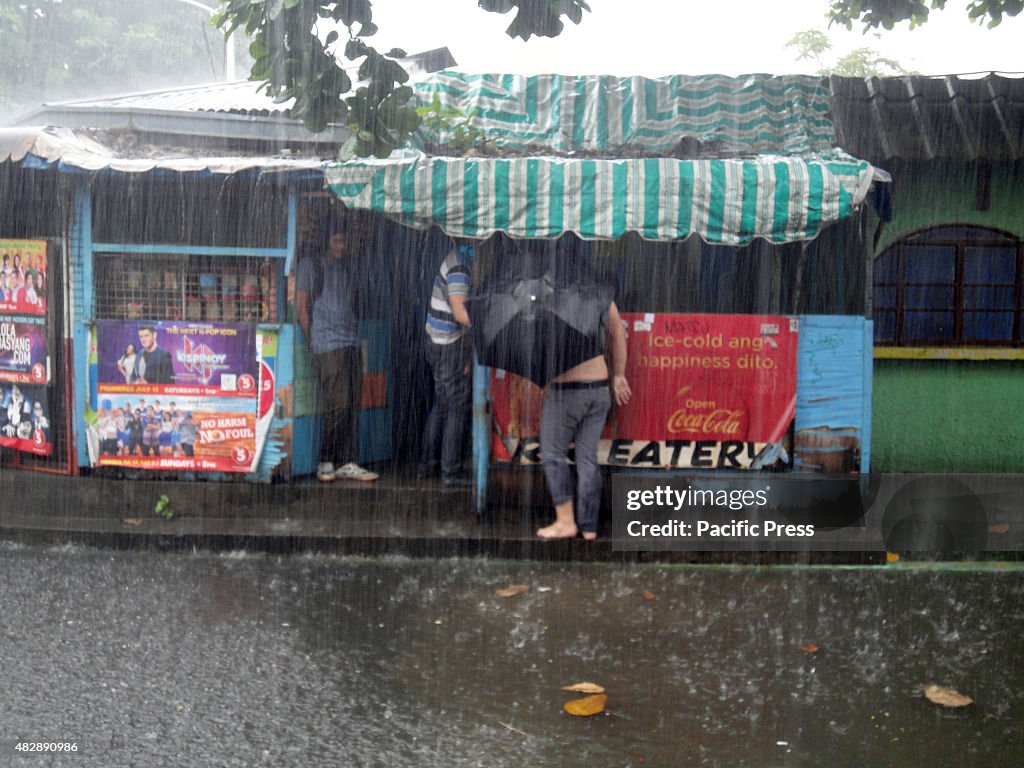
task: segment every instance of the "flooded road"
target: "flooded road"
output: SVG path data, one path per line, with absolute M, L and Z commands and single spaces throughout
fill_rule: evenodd
M 177 555 L 4 545 L 0 553 L 0 678 L 0 738 L 79 742 L 77 757 L 0 758 L 1 765 L 141 766 L 561 766 L 1018 766 L 1024 758 L 1024 615 L 1024 569 L 997 566 L 838 568 L 722 566 L 578 565 L 472 560 L 380 560 L 303 556 Z M 581 681 L 599 682 L 608 692 L 606 713 L 580 719 L 562 712 L 563 703 L 578 696 L 560 688 Z M 971 696 L 976 703 L 962 709 L 942 709 L 920 695 L 924 683 L 935 683 Z M 499 598 L 496 588 L 525 584 L 529 591 Z

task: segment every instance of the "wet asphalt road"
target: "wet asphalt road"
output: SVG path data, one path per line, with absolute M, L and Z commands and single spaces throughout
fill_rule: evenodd
M 135 766 L 880 766 L 1020 766 L 1024 761 L 1024 569 L 1005 567 L 796 568 L 564 565 L 473 560 L 435 561 L 240 555 L 176 555 L 0 545 L 0 738 L 79 742 L 76 757 L 0 757 L 0 765 Z M 589 719 L 563 713 L 564 685 L 586 680 L 608 689 L 607 711 Z M 919 688 L 928 681 L 956 689 L 976 700 L 965 709 L 943 709 L 925 700 Z M 493 590 L 513 583 L 530 585 L 529 592 L 502 599 Z

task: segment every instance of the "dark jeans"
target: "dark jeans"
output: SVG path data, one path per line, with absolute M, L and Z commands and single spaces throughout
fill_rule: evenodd
M 358 460 L 359 413 L 363 368 L 361 347 L 345 347 L 344 348 L 313 356 L 312 361 L 320 383 L 319 404 L 323 419 L 323 436 L 320 452 L 320 462 L 330 462 L 339 467 Z
M 574 495 L 572 469 L 567 462 L 569 444 L 575 442 L 574 457 L 577 478 L 574 510 L 577 526 L 582 532 L 596 532 L 602 492 L 602 479 L 597 461 L 598 445 L 611 404 L 611 396 L 607 387 L 592 389 L 559 389 L 552 387 L 546 392 L 541 419 L 541 458 L 550 493 L 555 506 L 571 501 Z
M 434 401 L 426 422 L 422 449 L 421 460 L 425 467 L 436 466 L 440 452 L 440 466 L 443 477 L 452 477 L 458 474 L 462 466 L 464 438 L 469 421 L 471 398 L 471 377 L 465 368 L 471 360 L 471 350 L 469 339 L 465 335 L 457 341 L 447 345 L 434 344 L 427 336 L 425 340 L 425 354 L 432 371 L 434 383 Z

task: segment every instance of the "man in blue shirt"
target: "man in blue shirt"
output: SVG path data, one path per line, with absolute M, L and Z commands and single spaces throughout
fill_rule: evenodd
M 359 408 L 363 368 L 362 354 L 353 299 L 356 265 L 353 260 L 345 233 L 336 232 L 319 240 L 317 252 L 299 261 L 296 280 L 297 318 L 313 353 L 312 360 L 320 385 L 320 402 L 324 427 L 317 476 L 321 482 L 330 482 L 336 479 L 374 481 L 378 475 L 358 465 Z
M 465 306 L 471 287 L 471 265 L 474 254 L 473 246 L 463 245 L 451 248 L 434 278 L 425 324 L 425 354 L 432 370 L 434 385 L 434 402 L 426 423 L 421 464 L 421 475 L 432 476 L 437 469 L 439 445 L 442 481 L 446 487 L 468 487 L 471 481 L 462 474 L 463 444 L 470 411 L 471 395 L 470 373 L 472 358 L 472 347 L 469 332 L 470 320 Z

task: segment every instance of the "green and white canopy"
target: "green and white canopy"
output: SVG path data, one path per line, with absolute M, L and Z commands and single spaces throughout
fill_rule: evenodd
M 828 118 L 829 94 L 819 78 L 758 75 L 734 78 L 720 76 L 647 78 L 468 75 L 444 71 L 414 85 L 418 102 L 428 106 L 437 93 L 444 105 L 460 111 L 501 150 L 496 156 L 447 157 L 408 148 L 384 160 L 364 159 L 326 165 L 329 188 L 349 207 L 377 211 L 414 228 L 437 225 L 453 236 L 484 238 L 498 230 L 520 238 L 549 238 L 571 231 L 586 239 L 615 239 L 631 231 L 653 240 L 675 240 L 696 233 L 709 242 L 739 245 L 760 237 L 779 243 L 815 238 L 822 228 L 849 215 L 864 199 L 872 179 L 872 166 L 834 148 L 835 134 Z M 446 137 L 421 132 L 422 146 L 445 142 Z M 689 141 L 682 154 L 677 148 L 683 136 Z

